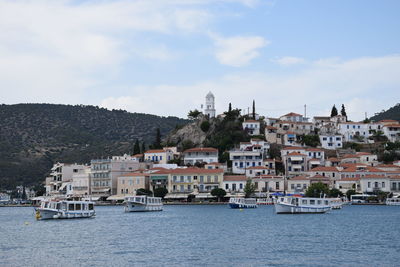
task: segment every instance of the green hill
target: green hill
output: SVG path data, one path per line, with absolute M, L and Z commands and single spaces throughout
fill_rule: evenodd
M 160 128 L 163 137 L 178 126 L 186 124 L 187 120 L 174 117 L 161 117 L 147 114 L 131 113 L 121 110 L 109 110 L 93 106 L 41 104 L 26 104 L 6 105 L 2 104 L 0 108 L 0 189 L 11 188 L 18 184 L 32 185 L 43 181 L 53 163 L 58 161 L 69 163 L 89 163 L 91 159 L 132 152 L 134 143 L 137 139 L 150 145 L 155 139 L 156 128 Z
M 385 111 L 383 111 L 374 115 L 374 116 L 370 118 L 370 119 L 374 121 L 378 121 L 386 119 L 390 119 L 400 121 L 400 103 L 399 103 Z

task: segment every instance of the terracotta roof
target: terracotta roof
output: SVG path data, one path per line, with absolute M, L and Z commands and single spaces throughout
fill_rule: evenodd
M 339 162 L 341 161 L 337 158 L 331 157 L 332 158 L 328 158 L 327 160 L 333 162 Z
M 302 115 L 297 113 L 291 112 L 287 114 L 282 116 L 282 117 L 293 116 L 302 116 Z
M 309 162 L 312 161 L 321 161 L 321 159 L 313 158 L 312 158 L 308 160 Z
M 379 122 L 393 122 L 398 123 L 398 121 L 390 119 L 386 119 L 378 121 Z
M 314 148 L 307 148 L 306 151 L 312 151 L 319 152 L 323 152 L 323 150 L 322 149 Z
M 366 179 L 386 179 L 390 178 L 385 176 L 386 175 L 372 175 L 368 174 L 363 177 L 360 178 L 363 179 L 363 178 Z
M 303 147 L 289 146 L 287 147 L 285 147 L 281 150 L 305 150 L 305 148 Z
M 296 133 L 292 131 L 288 131 L 284 134 L 294 134 L 295 136 Z
M 142 154 L 136 154 L 131 157 L 142 157 L 144 155 Z
M 224 176 L 223 180 L 226 181 L 247 181 L 247 177 L 243 175 L 224 175 Z
M 351 158 L 359 158 L 360 156 L 361 155 L 351 154 L 347 154 L 343 156 L 342 159 Z
M 384 125 L 383 127 L 399 128 L 400 128 L 400 124 L 387 124 L 389 125 Z
M 151 153 L 161 153 L 166 152 L 162 149 L 156 149 L 152 150 L 148 150 L 144 153 L 146 154 Z
M 368 152 L 356 152 L 356 154 L 361 156 L 366 155 L 374 155 Z
M 264 128 L 269 129 L 275 129 L 276 130 L 278 128 L 271 126 L 267 126 Z
M 223 165 L 222 163 L 214 162 L 210 163 L 206 163 L 205 165 L 214 165 L 218 166 Z
M 176 175 L 183 174 L 219 174 L 223 173 L 223 170 L 221 169 L 209 169 L 199 168 L 195 168 L 191 167 L 193 168 L 185 168 L 167 169 L 158 171 L 152 174 L 172 174 L 170 175 L 178 174 Z
M 365 167 L 368 165 L 361 163 L 342 163 L 338 166 L 346 168 L 353 167 Z
M 261 123 L 259 121 L 255 120 L 248 120 L 244 121 L 244 123 Z
M 218 152 L 218 149 L 210 147 L 202 147 L 198 148 L 193 148 L 185 150 L 183 153 L 194 152 Z
M 391 164 L 380 164 L 375 167 L 382 168 L 400 168 L 400 166 Z
M 335 167 L 328 167 L 321 166 L 314 168 L 309 171 L 311 171 L 315 172 L 316 171 L 321 171 L 332 172 L 336 172 L 339 170 Z

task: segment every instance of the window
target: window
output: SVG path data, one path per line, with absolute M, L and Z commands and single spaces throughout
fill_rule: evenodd
M 302 200 L 302 204 L 307 204 L 307 200 L 303 199 Z
M 184 190 L 184 185 L 180 185 L 180 191 L 183 192 Z
M 241 189 L 243 189 L 243 184 L 241 182 L 239 185 L 240 190 Z
M 187 188 L 189 192 L 191 189 L 191 185 L 188 185 Z
M 310 205 L 315 205 L 315 200 L 310 200 Z
M 228 190 L 229 188 L 229 184 L 225 184 L 225 189 Z
M 129 193 L 128 188 L 125 190 L 126 195 L 127 194 Z
M 176 185 L 173 185 L 173 191 L 176 191 Z
M 382 182 L 382 188 L 386 187 L 385 186 L 385 182 Z
M 294 184 L 291 184 L 291 189 L 294 190 Z
M 377 188 L 379 186 L 377 181 L 376 183 L 375 181 L 375 187 Z
M 138 176 L 136 179 L 136 184 L 140 184 L 140 178 Z
M 280 186 L 279 187 L 279 182 L 276 182 L 276 190 L 279 190 Z
M 371 186 L 371 182 L 368 182 L 368 188 L 372 187 Z

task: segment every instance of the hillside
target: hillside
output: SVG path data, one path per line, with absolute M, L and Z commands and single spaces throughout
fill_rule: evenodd
M 0 189 L 9 188 L 22 183 L 30 185 L 43 181 L 47 172 L 54 162 L 60 161 L 68 163 L 88 163 L 90 159 L 132 152 L 135 139 L 150 145 L 155 139 L 156 128 L 160 128 L 163 137 L 176 127 L 187 123 L 187 121 L 176 117 L 161 117 L 153 115 L 126 112 L 121 110 L 109 110 L 93 106 L 41 104 L 18 104 L 16 105 L 0 105 Z
M 371 120 L 375 121 L 379 121 L 385 119 L 390 119 L 400 121 L 400 103 L 399 103 L 394 106 L 383 112 L 381 112 L 370 118 Z

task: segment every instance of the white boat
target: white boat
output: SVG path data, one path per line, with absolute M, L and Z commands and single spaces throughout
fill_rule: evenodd
M 125 197 L 125 212 L 131 212 L 152 211 L 162 211 L 163 209 L 163 205 L 162 200 L 160 197 L 138 196 L 128 196 L 130 197 Z
M 275 210 L 277 214 L 289 214 L 310 213 L 324 213 L 332 209 L 329 199 L 323 198 L 315 198 L 301 197 L 286 196 L 278 198 L 275 204 Z
M 257 205 L 273 205 L 274 203 L 273 199 L 271 198 L 260 198 L 258 199 L 257 200 Z
M 400 206 L 400 198 L 398 197 L 394 197 L 392 198 L 387 198 L 385 204 L 386 202 L 386 205 L 396 206 Z
M 329 200 L 330 206 L 331 204 L 332 209 L 342 209 L 342 207 L 344 203 L 342 199 L 340 198 L 330 198 Z
M 54 219 L 61 219 L 84 218 L 89 218 L 95 216 L 94 203 L 90 201 L 79 201 L 57 200 L 43 200 L 40 207 L 36 208 L 36 212 L 35 216 L 37 220 Z
M 255 198 L 232 198 L 232 196 L 229 200 L 229 207 L 234 209 L 245 208 L 257 208 L 257 202 Z

